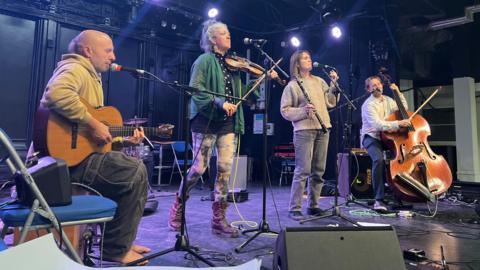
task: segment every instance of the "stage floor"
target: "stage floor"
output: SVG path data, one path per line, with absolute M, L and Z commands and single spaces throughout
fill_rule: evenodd
M 425 217 L 418 215 L 411 217 L 381 216 L 372 211 L 353 204 L 340 206 L 341 213 L 353 221 L 390 224 L 395 227 L 402 250 L 413 248 L 424 250 L 428 258 L 437 261 L 441 259 L 440 245 L 443 245 L 445 258 L 449 265 L 450 269 L 480 269 L 480 260 L 478 256 L 480 249 L 480 224 L 471 223 L 472 219 L 478 218 L 471 206 L 445 199 L 439 202 L 438 211 L 434 218 Z M 271 269 L 276 236 L 272 235 L 263 235 L 255 239 L 239 253 L 234 252 L 235 247 L 247 240 L 249 236 L 243 235 L 235 239 L 217 235 L 211 232 L 210 228 L 211 210 L 211 201 L 205 199 L 209 199 L 209 191 L 205 189 L 201 190 L 194 188 L 188 201 L 186 214 L 188 235 L 191 245 L 199 248 L 199 253 L 218 266 L 237 265 L 255 258 L 262 258 L 262 269 Z M 176 239 L 176 232 L 170 231 L 167 225 L 168 210 L 174 200 L 175 185 L 165 187 L 154 187 L 159 206 L 157 211 L 143 218 L 137 235 L 136 243 L 150 247 L 155 252 L 164 250 L 174 246 Z M 353 225 L 338 218 L 332 217 L 301 224 L 288 218 L 289 187 L 280 187 L 276 186 L 271 189 L 267 189 L 267 221 L 273 231 L 278 231 L 286 227 L 306 227 L 349 226 Z M 249 200 L 238 204 L 238 214 L 233 203 L 228 212 L 228 221 L 240 221 L 239 212 L 245 220 L 255 222 L 262 221 L 262 188 L 258 186 L 248 186 Z M 201 262 L 194 260 L 184 252 L 173 252 L 150 260 L 149 265 L 201 267 L 207 266 Z M 437 265 L 410 265 L 407 260 L 407 269 L 443 269 Z M 333 197 L 321 197 L 320 202 L 323 209 L 331 207 L 333 203 Z M 426 204 L 415 204 L 413 209 L 426 215 L 428 210 Z M 339 203 L 344 203 L 341 197 Z M 386 264 L 385 269 L 390 268 Z
M 395 227 L 402 250 L 413 248 L 424 250 L 428 258 L 437 261 L 441 259 L 440 245 L 443 245 L 446 262 L 459 262 L 448 266 L 452 269 L 480 269 L 480 260 L 478 256 L 480 249 L 480 224 L 468 223 L 477 217 L 472 207 L 447 200 L 439 201 L 437 215 L 433 218 L 418 216 L 410 217 L 381 216 L 365 208 L 352 204 L 347 207 L 343 205 L 340 209 L 342 214 L 354 221 L 391 224 Z M 263 235 L 258 237 L 245 247 L 240 255 L 234 251 L 235 247 L 247 240 L 249 236 L 243 235 L 236 239 L 220 236 L 212 233 L 210 229 L 211 209 L 211 201 L 201 200 L 209 197 L 208 190 L 193 189 L 191 197 L 188 201 L 186 214 L 188 234 L 191 245 L 199 247 L 202 255 L 218 265 L 239 264 L 255 257 L 261 258 L 264 269 L 271 269 L 276 237 L 272 235 Z M 159 204 L 158 211 L 142 219 L 137 239 L 137 243 L 148 246 L 155 251 L 160 251 L 174 246 L 176 233 L 169 230 L 167 224 L 168 211 L 174 197 L 175 187 L 161 187 L 161 192 L 157 192 Z M 273 231 L 278 231 L 286 227 L 296 227 L 353 226 L 347 222 L 335 217 L 312 221 L 301 225 L 297 222 L 288 218 L 288 211 L 289 187 L 275 187 L 267 190 L 267 221 Z M 249 200 L 237 204 L 239 212 L 244 219 L 255 222 L 261 221 L 262 215 L 262 190 L 260 186 L 253 187 L 249 186 Z M 205 267 L 203 263 L 185 259 L 185 252 L 175 252 L 151 260 L 151 265 L 193 266 L 197 264 Z M 242 220 L 232 204 L 228 212 L 228 218 L 229 222 Z M 321 197 L 320 202 L 323 209 L 331 207 L 333 203 L 333 197 Z M 414 210 L 428 215 L 428 207 L 424 204 L 414 204 Z M 442 269 L 429 266 L 412 266 L 407 264 L 407 269 Z M 342 198 L 339 203 L 344 203 Z

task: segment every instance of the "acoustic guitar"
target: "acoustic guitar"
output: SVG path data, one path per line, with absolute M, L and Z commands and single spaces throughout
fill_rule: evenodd
M 92 153 L 104 153 L 112 150 L 112 143 L 99 145 L 91 138 L 88 127 L 72 122 L 55 112 L 47 108 L 40 107 L 35 115 L 33 140 L 35 151 L 39 151 L 42 156 L 48 155 L 65 160 L 67 166 L 73 166 L 77 165 Z M 136 127 L 128 126 L 123 126 L 123 122 L 121 114 L 116 108 L 109 106 L 102 107 L 97 109 L 87 103 L 85 100 L 81 99 L 82 103 L 86 106 L 88 111 L 94 118 L 108 126 L 112 137 L 118 137 L 131 136 Z M 143 127 L 146 136 L 154 138 L 167 139 L 171 138 L 173 129 L 173 125 L 165 124 L 158 127 Z

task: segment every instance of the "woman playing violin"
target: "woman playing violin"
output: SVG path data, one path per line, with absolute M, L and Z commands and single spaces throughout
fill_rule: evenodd
M 387 121 L 384 119 L 399 109 L 396 103 L 391 97 L 383 95 L 383 86 L 381 78 L 377 76 L 371 76 L 365 80 L 365 90 L 371 94 L 362 106 L 362 119 L 361 138 L 363 147 L 366 148 L 372 160 L 372 180 L 375 199 L 374 210 L 381 212 L 387 212 L 387 206 L 384 201 L 384 162 L 383 151 L 385 148 L 381 140 L 380 133 L 384 131 L 395 131 L 402 127 L 408 127 L 410 123 L 408 119 L 397 121 Z M 398 93 L 403 104 L 407 109 L 407 104 L 404 96 L 400 92 L 398 87 L 393 83 L 389 85 L 392 90 Z
M 287 120 L 292 122 L 294 128 L 295 168 L 291 189 L 289 209 L 289 217 L 295 220 L 299 220 L 305 218 L 301 212 L 303 192 L 308 178 L 308 198 L 307 215 L 320 215 L 324 212 L 318 207 L 318 201 L 323 184 L 323 175 L 325 170 L 329 137 L 329 130 L 331 125 L 327 107 L 336 107 L 337 100 L 334 92 L 335 88 L 333 83 L 339 79 L 336 72 L 332 70 L 329 75 L 332 82 L 330 86 L 321 78 L 311 74 L 312 66 L 310 52 L 302 50 L 294 53 L 290 59 L 290 70 L 291 80 L 284 89 L 281 100 L 281 114 Z M 300 84 L 305 91 L 306 95 L 302 91 Z
M 217 173 L 214 190 L 215 198 L 212 206 L 213 214 L 211 225 L 212 229 L 215 233 L 228 235 L 232 237 L 238 237 L 238 230 L 230 226 L 225 217 L 228 205 L 226 199 L 228 191 L 228 181 L 230 177 L 232 163 L 237 143 L 237 136 L 244 133 L 244 121 L 242 107 L 235 105 L 236 100 L 219 96 L 215 97 L 201 90 L 206 90 L 237 97 L 242 97 L 244 92 L 248 90 L 243 87 L 239 75 L 233 73 L 229 70 L 225 61 L 225 56 L 231 45 L 231 39 L 229 31 L 225 24 L 214 20 L 209 20 L 204 23 L 200 44 L 204 53 L 197 58 L 192 67 L 190 82 L 190 86 L 200 89 L 200 93 L 193 96 L 190 106 L 191 110 L 190 114 L 193 149 L 195 159 L 189 171 L 186 179 L 187 197 L 190 190 L 205 171 L 215 145 L 217 153 Z M 170 210 L 168 225 L 174 230 L 180 230 L 181 215 L 180 208 L 183 203 L 180 198 L 181 190 L 180 190 Z M 272 71 L 270 77 L 274 78 L 278 76 L 276 72 Z

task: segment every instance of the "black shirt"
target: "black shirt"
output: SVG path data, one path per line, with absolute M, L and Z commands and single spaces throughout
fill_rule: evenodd
M 191 132 L 210 134 L 223 134 L 232 133 L 234 128 L 233 122 L 235 118 L 229 117 L 225 114 L 224 120 L 220 121 L 209 121 L 208 117 L 203 115 L 199 112 L 191 121 Z M 227 67 L 225 60 L 225 56 L 215 52 L 214 54 L 221 66 L 223 74 L 225 81 L 225 94 L 233 97 L 233 88 L 232 75 L 230 71 Z M 234 103 L 233 99 L 226 97 L 225 101 L 230 103 Z

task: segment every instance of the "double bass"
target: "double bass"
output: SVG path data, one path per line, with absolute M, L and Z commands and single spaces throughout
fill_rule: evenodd
M 452 182 L 452 173 L 444 157 L 433 152 L 428 143 L 427 138 L 431 135 L 431 131 L 428 122 L 420 115 L 407 111 L 400 99 L 399 93 L 392 91 L 394 99 L 398 107 L 397 111 L 386 118 L 387 121 L 410 119 L 411 125 L 393 132 L 382 132 L 382 138 L 383 142 L 391 152 L 393 157 L 390 161 L 387 176 L 387 180 L 394 193 L 403 200 L 411 202 L 435 202 L 438 196 L 447 191 Z M 391 84 L 390 79 L 385 69 L 381 69 L 378 75 L 387 86 Z

